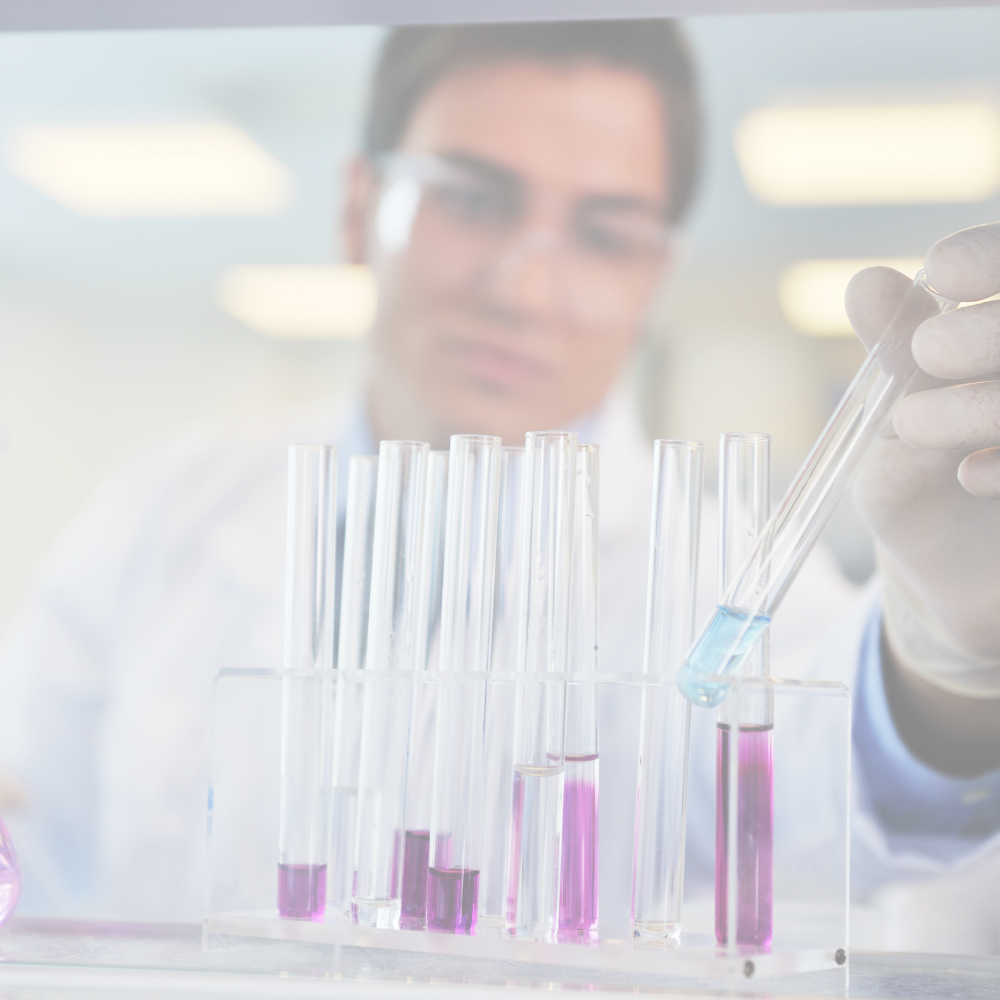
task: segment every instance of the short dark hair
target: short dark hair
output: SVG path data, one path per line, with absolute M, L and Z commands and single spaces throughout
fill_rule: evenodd
M 391 30 L 384 42 L 374 76 L 364 133 L 364 152 L 373 157 L 392 151 L 399 144 L 418 105 L 435 84 L 457 70 L 476 64 L 524 59 L 562 65 L 591 60 L 640 73 L 654 84 L 663 98 L 671 179 L 668 215 L 671 221 L 680 221 L 689 208 L 694 195 L 701 157 L 701 111 L 693 56 L 677 23 L 669 19 L 646 20 L 402 27 Z

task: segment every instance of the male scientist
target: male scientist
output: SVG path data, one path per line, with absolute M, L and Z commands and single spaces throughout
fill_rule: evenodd
M 374 452 L 380 438 L 422 439 L 441 449 L 455 432 L 492 433 L 518 444 L 529 429 L 568 428 L 601 445 L 601 659 L 604 670 L 641 670 L 651 452 L 630 397 L 618 385 L 672 261 L 672 233 L 689 208 L 697 175 L 700 122 L 694 67 L 677 25 L 661 22 L 408 28 L 389 33 L 375 75 L 362 148 L 347 182 L 346 242 L 351 260 L 372 267 L 379 290 L 368 383 L 346 410 L 243 431 L 196 435 L 107 485 L 51 552 L 24 608 L 4 655 L 13 684 L 2 755 L 29 797 L 16 826 L 25 868 L 25 905 L 36 911 L 192 919 L 201 913 L 210 686 L 219 667 L 281 664 L 285 448 L 296 439 L 337 444 L 344 483 L 347 455 Z M 854 691 L 854 890 L 858 900 L 881 899 L 892 912 L 888 946 L 1000 952 L 1000 915 L 991 883 L 1000 868 L 1000 437 L 1000 302 L 989 302 L 927 320 L 912 340 L 926 382 L 904 401 L 860 479 L 856 497 L 878 543 L 879 578 L 862 593 L 843 580 L 822 548 L 809 559 L 773 626 L 773 673 L 840 678 Z M 613 713 L 602 731 L 602 921 L 626 924 L 635 766 Z M 930 283 L 945 296 L 975 301 L 1000 292 L 1000 225 L 965 230 L 932 246 L 925 262 Z M 687 885 L 692 896 L 710 892 L 713 849 L 713 761 L 707 712 L 694 715 Z M 848 314 L 867 345 L 879 336 L 909 280 L 877 267 L 857 275 L 847 291 Z M 705 516 L 700 615 L 714 604 L 713 516 Z

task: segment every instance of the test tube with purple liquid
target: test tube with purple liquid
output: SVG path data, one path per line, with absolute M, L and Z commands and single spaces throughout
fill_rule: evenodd
M 501 441 L 497 436 L 455 435 L 451 437 L 441 610 L 437 734 L 434 757 L 434 779 L 429 846 L 431 854 L 426 880 L 426 927 L 431 932 L 474 934 L 477 922 L 484 804 L 486 672 L 490 663 L 495 576 Z
M 351 915 L 357 925 L 398 930 L 400 923 L 404 848 L 406 789 L 414 672 L 422 665 L 420 588 L 423 584 L 423 524 L 428 444 L 414 441 L 381 441 L 379 455 L 366 670 L 369 678 L 365 689 L 359 774 L 356 874 Z
M 282 704 L 277 903 L 280 918 L 322 921 L 325 915 L 331 774 L 330 713 L 333 698 L 329 681 L 307 674 L 333 667 L 333 627 L 335 600 L 336 532 L 336 449 L 321 445 L 294 445 L 289 449 L 286 559 L 284 669 L 288 675 L 282 679 Z
M 599 754 L 598 737 L 598 692 L 596 682 L 568 682 L 566 692 L 565 757 L 559 927 L 561 940 L 589 934 L 597 929 L 599 912 L 598 851 Z M 571 671 L 591 673 L 598 667 L 597 587 L 599 446 L 583 443 L 578 448 L 576 474 L 569 664 Z
M 765 950 L 770 947 L 772 936 L 773 837 L 773 697 L 766 685 L 734 685 L 717 713 L 715 930 L 718 943 Z M 770 513 L 770 436 L 762 434 L 723 434 L 720 439 L 719 479 L 720 501 L 719 589 L 723 594 L 751 554 Z M 769 637 L 765 631 L 748 659 L 745 674 L 749 677 L 766 677 L 769 671 Z
M 419 594 L 418 674 L 413 696 L 408 763 L 406 803 L 406 830 L 404 838 L 400 928 L 418 931 L 425 928 L 427 874 L 428 870 L 437 705 L 437 686 L 426 682 L 426 675 L 419 671 L 436 671 L 440 666 L 442 592 L 449 461 L 449 452 L 434 450 L 428 456 L 422 562 L 424 572 Z

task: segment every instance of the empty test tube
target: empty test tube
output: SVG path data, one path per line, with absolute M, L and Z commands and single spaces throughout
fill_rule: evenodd
M 526 435 L 523 497 L 521 622 L 519 630 L 519 673 L 514 741 L 514 768 L 510 831 L 508 841 L 508 894 L 507 931 L 515 936 L 555 942 L 558 932 L 564 764 L 564 720 L 577 435 L 563 432 L 533 432 Z
M 362 926 L 399 929 L 401 903 L 401 875 L 404 839 L 407 761 L 414 671 L 420 661 L 419 627 L 423 515 L 428 444 L 409 441 L 383 441 L 380 445 L 378 472 L 366 671 L 368 678 L 365 691 L 359 776 L 356 876 L 352 906 L 352 920 Z
M 758 536 L 757 542 L 742 568 L 737 571 L 713 616 L 689 651 L 679 681 L 687 697 L 700 705 L 717 705 L 727 693 L 726 683 L 699 679 L 738 672 L 763 633 L 803 562 L 891 418 L 895 403 L 907 393 L 919 369 L 911 351 L 912 334 L 925 319 L 954 308 L 959 304 L 938 295 L 927 284 L 922 270 L 901 300 L 884 333 L 851 382 L 781 502 Z
M 767 949 L 772 939 L 773 816 L 773 697 L 769 688 L 742 687 L 734 690 L 719 707 L 717 718 L 715 919 L 716 941 Z M 719 561 L 720 600 L 749 555 L 770 514 L 770 436 L 763 434 L 723 434 L 720 439 L 719 472 L 720 514 Z M 766 631 L 747 660 L 743 675 L 761 677 L 769 673 L 769 637 Z M 735 812 L 736 824 L 729 819 Z
M 598 842 L 599 764 L 598 727 L 598 691 L 596 683 L 571 681 L 566 688 L 565 762 L 559 928 L 561 938 L 590 933 L 597 929 L 599 913 Z M 599 453 L 597 444 L 580 444 L 577 455 L 569 657 L 570 671 L 590 673 L 598 668 L 598 617 L 597 613 Z
M 283 678 L 278 863 L 278 912 L 282 918 L 323 921 L 326 909 L 330 771 L 331 756 L 330 731 L 331 684 L 302 675 Z M 321 445 L 294 445 L 289 449 L 286 551 L 284 670 L 290 673 L 332 668 L 336 553 L 336 449 Z
M 330 861 L 328 872 L 327 900 L 330 911 L 349 917 L 354 882 L 358 786 L 364 694 L 364 687 L 357 672 L 365 668 L 371 586 L 372 551 L 378 466 L 378 456 L 352 456 L 349 461 L 340 612 L 340 627 L 337 664 L 338 678 L 334 734 L 332 811 Z
M 513 743 L 511 737 L 514 729 L 516 688 L 511 676 L 517 667 L 521 577 L 521 532 L 524 447 L 502 447 L 500 458 L 496 571 L 490 669 L 492 675 L 487 683 L 485 738 L 484 818 L 482 836 L 478 925 L 479 937 L 487 930 L 502 934 L 506 925 L 507 873 L 507 838 L 511 812 L 511 792 L 513 777 Z
M 404 841 L 400 925 L 402 929 L 417 930 L 425 927 L 426 897 L 432 803 L 437 686 L 426 682 L 426 674 L 419 673 L 413 694 L 410 743 L 407 778 L 406 829 Z M 431 451 L 428 456 L 422 563 L 424 568 L 419 595 L 418 671 L 435 670 L 439 667 L 441 640 L 441 610 L 448 481 L 449 453 L 445 451 Z
M 426 926 L 429 931 L 473 934 L 477 924 L 484 792 L 484 732 L 486 689 L 485 671 L 489 668 L 493 609 L 501 441 L 497 436 L 455 435 L 451 439 L 441 622 L 440 681 L 438 695 L 430 864 L 427 875 Z M 461 679 L 472 671 L 480 676 Z
M 690 717 L 690 705 L 673 680 L 690 644 L 693 628 L 703 472 L 703 446 L 700 442 L 659 440 L 655 440 L 645 639 L 644 672 L 658 679 L 643 690 L 633 861 L 631 927 L 633 938 L 678 938 L 681 929 Z

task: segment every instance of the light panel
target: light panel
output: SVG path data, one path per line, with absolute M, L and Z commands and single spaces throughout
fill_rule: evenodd
M 853 275 L 864 268 L 881 265 L 893 268 L 912 278 L 924 266 L 921 258 L 864 258 L 860 259 L 825 259 L 800 261 L 786 268 L 780 278 L 778 290 L 780 306 L 787 322 L 799 331 L 812 336 L 854 336 L 844 305 L 845 289 Z
M 901 204 L 971 202 L 992 198 L 1000 189 L 1000 111 L 986 102 L 947 103 L 832 107 L 795 107 L 758 109 L 742 119 L 735 133 L 735 151 L 744 180 L 751 192 L 764 203 L 783 206 Z
M 226 271 L 217 285 L 217 299 L 226 312 L 254 330 L 269 336 L 294 339 L 340 339 L 361 337 L 369 329 L 374 318 L 377 299 L 375 281 L 368 267 L 349 265 L 275 265 L 271 266 L 239 266 Z
M 84 215 L 103 217 L 179 217 L 265 215 L 277 213 L 289 202 L 293 186 L 291 175 L 279 162 L 240 129 L 225 123 L 194 123 L 188 124 L 31 127 L 15 133 L 6 149 L 6 161 L 11 172 L 61 205 Z

